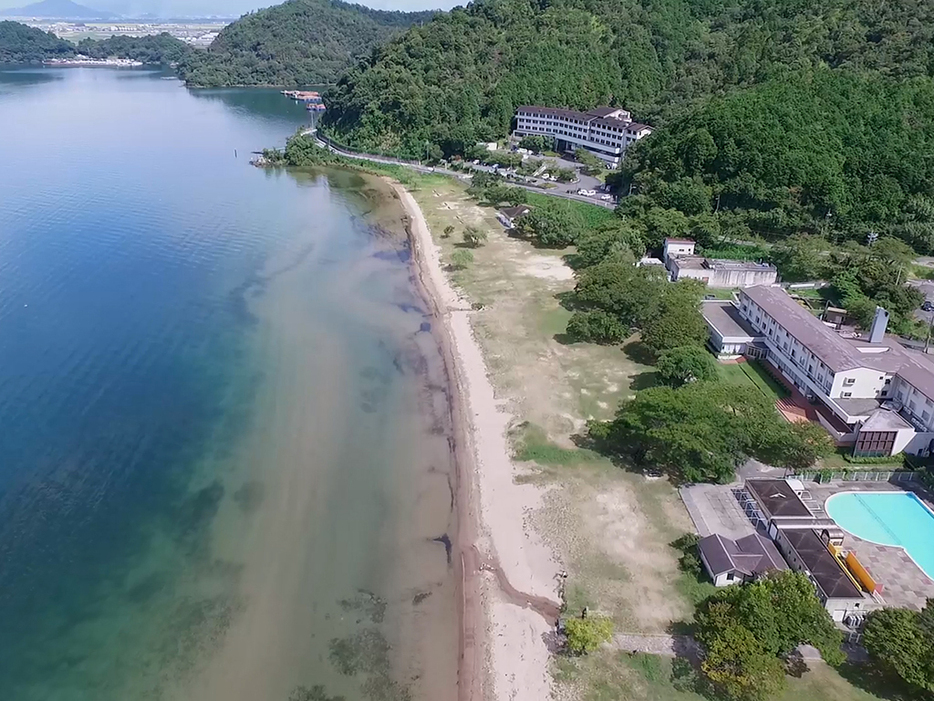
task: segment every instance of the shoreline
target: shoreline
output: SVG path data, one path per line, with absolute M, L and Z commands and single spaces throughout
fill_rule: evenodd
M 511 458 L 506 432 L 513 418 L 500 407 L 469 316 L 470 305 L 453 287 L 444 272 L 439 253 L 419 204 L 403 185 L 385 176 L 406 215 L 405 227 L 411 247 L 416 282 L 438 324 L 436 332 L 448 377 L 456 478 L 456 577 L 459 586 L 460 622 L 457 701 L 484 701 L 489 698 L 516 701 L 543 701 L 551 696 L 550 653 L 544 639 L 552 632 L 560 607 L 556 575 L 560 569 L 551 551 L 528 525 L 530 513 L 539 507 L 546 489 L 515 483 L 516 470 Z

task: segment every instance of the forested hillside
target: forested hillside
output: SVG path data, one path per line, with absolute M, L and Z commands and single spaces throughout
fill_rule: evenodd
M 67 41 L 60 39 L 53 34 L 12 21 L 0 21 L 0 63 L 40 62 L 45 59 L 69 57 L 75 53 L 75 47 Z
M 141 61 L 145 63 L 170 63 L 180 60 L 190 49 L 186 44 L 166 33 L 157 35 L 137 37 L 117 36 L 102 40 L 86 39 L 75 45 L 52 34 L 17 22 L 1 21 L 0 26 L 0 63 L 37 63 L 48 59 L 72 57 L 79 53 L 95 58 L 117 57 Z
M 432 16 L 431 12 L 408 13 L 379 11 L 334 0 L 289 0 L 282 4 L 246 15 L 225 28 L 205 52 L 194 52 L 180 67 L 180 72 L 189 84 L 199 86 L 244 85 L 270 85 L 296 87 L 332 82 L 359 57 L 408 26 L 427 20 Z
M 77 52 L 96 58 L 120 57 L 152 64 L 167 64 L 179 61 L 192 50 L 188 45 L 167 33 L 163 32 L 157 35 L 136 37 L 122 36 L 115 36 L 102 40 L 84 39 L 77 46 Z
M 739 239 L 756 234 L 775 239 L 802 230 L 837 239 L 863 236 L 871 230 L 901 237 L 923 252 L 934 250 L 934 163 L 925 155 L 934 152 L 934 3 L 917 0 L 828 0 L 819 4 L 800 0 L 516 0 L 479 0 L 396 37 L 349 71 L 328 94 L 324 125 L 336 138 L 352 146 L 415 156 L 433 142 L 447 155 L 465 152 L 474 142 L 505 137 L 517 105 L 531 103 L 587 109 L 599 104 L 624 105 L 639 119 L 661 128 L 635 148 L 620 181 L 625 190 L 642 196 L 628 199 L 621 213 L 640 222 L 650 245 L 667 232 L 684 235 L 688 226 L 700 239 Z

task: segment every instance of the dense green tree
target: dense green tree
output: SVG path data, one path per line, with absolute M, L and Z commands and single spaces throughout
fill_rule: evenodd
M 409 26 L 431 19 L 432 12 L 387 12 L 334 0 L 288 0 L 281 4 L 247 14 L 223 29 L 207 50 L 189 53 L 180 64 L 179 72 L 188 83 L 195 86 L 262 85 L 301 87 L 332 82 L 359 57 Z M 415 155 L 424 155 L 424 142 Z
M 899 677 L 912 687 L 929 693 L 934 692 L 934 636 L 929 625 L 933 601 L 929 599 L 922 613 L 905 609 L 887 608 L 872 612 L 868 617 L 863 637 L 863 642 L 872 663 L 882 670 Z
M 770 574 L 742 587 L 730 587 L 719 590 L 700 605 L 695 615 L 696 637 L 706 650 L 702 670 L 709 681 L 723 694 L 731 699 L 755 701 L 772 697 L 784 685 L 783 660 L 801 644 L 810 644 L 818 648 L 827 664 L 840 665 L 845 658 L 841 650 L 842 636 L 817 598 L 812 584 L 805 574 L 789 571 Z
M 114 57 L 134 60 L 149 64 L 170 64 L 184 59 L 192 49 L 185 43 L 166 32 L 160 34 L 136 37 L 124 36 L 113 36 L 103 40 L 83 39 L 78 45 L 77 49 L 80 53 L 96 58 L 107 58 Z
M 694 280 L 682 280 L 665 286 L 657 310 L 642 324 L 642 342 L 657 354 L 676 348 L 691 345 L 702 347 L 706 344 L 709 334 L 707 326 L 700 312 L 700 303 L 706 286 L 702 282 Z
M 519 143 L 519 147 L 526 149 L 535 153 L 540 153 L 544 151 L 549 150 L 553 147 L 553 139 L 542 135 L 529 135 L 523 137 Z
M 659 380 L 663 383 L 673 387 L 679 387 L 685 384 L 696 381 L 712 381 L 717 379 L 718 375 L 717 365 L 712 355 L 702 347 L 694 345 L 675 347 L 661 353 L 657 365 L 657 372 Z
M 661 299 L 668 284 L 663 274 L 653 267 L 635 267 L 628 261 L 617 258 L 606 260 L 581 272 L 574 293 L 574 303 L 586 309 L 599 309 L 617 317 L 624 327 L 637 327 L 657 315 Z
M 835 446 L 829 434 L 819 425 L 806 421 L 782 424 L 778 430 L 769 433 L 768 443 L 760 454 L 761 458 L 770 464 L 792 470 L 803 470 L 814 465 L 818 460 L 829 456 L 835 451 Z
M 576 245 L 576 252 L 571 258 L 572 266 L 579 269 L 593 266 L 609 258 L 633 263 L 644 255 L 645 247 L 639 234 L 633 226 L 620 220 L 604 223 L 597 228 L 584 230 L 579 236 Z
M 569 206 L 568 202 L 551 200 L 546 204 L 534 207 L 529 213 L 520 218 L 515 227 L 518 232 L 541 246 L 553 248 L 563 248 L 576 242 L 584 229 L 584 223 L 577 211 Z
M 808 281 L 820 279 L 827 274 L 830 262 L 829 254 L 830 244 L 824 239 L 816 235 L 800 234 L 794 234 L 776 245 L 772 250 L 772 261 L 776 266 L 785 281 L 794 282 Z
M 765 652 L 752 633 L 746 628 L 733 622 L 721 628 L 706 641 L 704 658 L 701 664 L 701 669 L 707 679 L 724 698 L 733 701 L 765 701 L 778 695 L 785 688 L 785 673 L 783 664 L 778 658 Z
M 73 44 L 59 38 L 52 33 L 11 21 L 0 21 L 0 63 L 31 63 L 56 58 L 66 58 L 74 56 L 76 52 Z
M 565 334 L 572 340 L 578 342 L 589 342 L 601 344 L 613 344 L 622 342 L 628 337 L 630 330 L 629 326 L 623 324 L 618 316 L 599 309 L 574 312 L 568 322 Z

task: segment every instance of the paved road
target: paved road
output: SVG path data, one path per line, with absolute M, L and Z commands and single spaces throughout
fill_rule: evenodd
M 314 136 L 317 144 L 322 147 L 346 157 L 361 160 L 366 160 L 391 165 L 406 167 L 422 173 L 439 173 L 467 181 L 470 176 L 465 173 L 438 167 L 431 167 L 409 162 L 376 155 L 351 152 L 334 146 L 322 140 L 316 132 L 304 132 Z M 515 186 L 533 192 L 559 198 L 583 202 L 611 209 L 615 208 L 615 203 L 582 196 L 575 193 L 557 189 L 551 190 L 526 185 L 519 183 L 509 183 Z M 578 183 L 576 187 L 582 187 Z

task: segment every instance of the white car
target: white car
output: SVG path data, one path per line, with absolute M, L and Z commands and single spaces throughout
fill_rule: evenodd
M 601 200 L 608 201 L 612 200 L 612 196 L 608 194 L 605 194 L 600 197 Z

